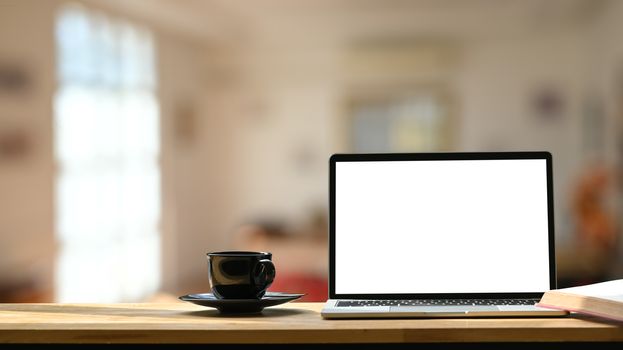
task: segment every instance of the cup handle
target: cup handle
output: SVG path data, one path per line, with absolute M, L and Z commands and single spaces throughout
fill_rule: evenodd
M 254 273 L 254 282 L 258 290 L 264 290 L 270 286 L 275 278 L 276 272 L 274 265 L 272 261 L 267 259 L 262 259 L 257 263 Z

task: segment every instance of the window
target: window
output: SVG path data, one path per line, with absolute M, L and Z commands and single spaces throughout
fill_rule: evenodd
M 448 106 L 446 101 L 440 94 L 422 92 L 393 97 L 361 99 L 352 104 L 351 123 L 351 146 L 354 152 L 362 153 L 371 152 L 429 152 L 447 150 L 451 143 L 450 136 Z
M 156 88 L 154 45 L 153 38 L 147 30 L 76 5 L 62 7 L 57 18 L 56 32 L 58 89 L 55 98 L 55 156 L 57 164 L 56 193 L 56 234 L 58 245 L 55 285 L 57 302 L 128 302 L 141 300 L 158 289 L 160 276 L 160 228 L 159 110 L 155 92 Z

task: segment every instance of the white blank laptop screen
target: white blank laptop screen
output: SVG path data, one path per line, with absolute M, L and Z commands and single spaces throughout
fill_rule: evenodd
M 360 161 L 336 163 L 335 234 L 335 293 L 341 294 L 487 293 L 542 292 L 549 289 L 548 211 L 546 159 L 513 159 L 515 160 Z

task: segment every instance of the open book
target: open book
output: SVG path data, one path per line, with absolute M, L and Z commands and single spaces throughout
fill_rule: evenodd
M 592 315 L 616 320 L 623 321 L 623 279 L 575 287 L 546 291 L 537 306 L 564 310 Z

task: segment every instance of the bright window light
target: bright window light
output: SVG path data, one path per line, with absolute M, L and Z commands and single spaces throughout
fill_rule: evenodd
M 155 54 L 153 38 L 147 30 L 76 5 L 62 7 L 57 19 L 56 32 L 58 88 L 55 98 L 55 156 L 57 164 L 56 191 L 56 236 L 59 244 L 56 265 L 55 293 L 57 302 L 130 302 L 142 300 L 157 290 L 160 282 L 160 222 L 159 109 L 156 97 Z

